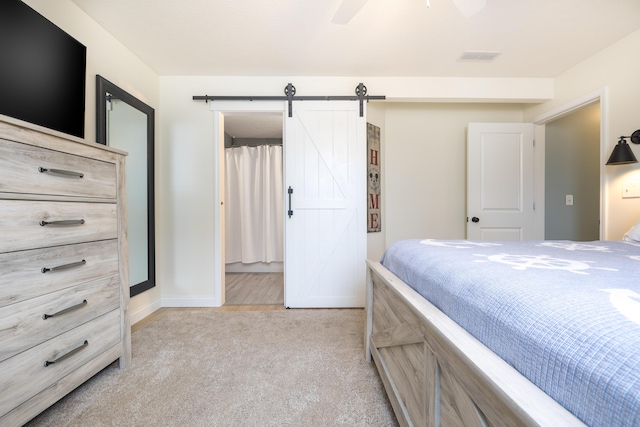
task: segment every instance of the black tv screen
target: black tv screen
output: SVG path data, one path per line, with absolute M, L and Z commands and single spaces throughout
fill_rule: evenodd
M 0 114 L 9 116 L 82 138 L 84 134 L 86 60 L 86 47 L 38 13 L 19 0 L 0 0 Z

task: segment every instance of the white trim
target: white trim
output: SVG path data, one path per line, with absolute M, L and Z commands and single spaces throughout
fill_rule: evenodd
M 544 146 L 545 124 L 571 113 L 576 110 L 596 102 L 600 102 L 600 217 L 599 234 L 601 240 L 608 240 L 606 225 L 606 213 L 608 209 L 608 188 L 605 171 L 605 163 L 612 148 L 608 145 L 609 125 L 609 90 L 607 85 L 600 89 L 582 96 L 538 116 L 534 120 L 536 138 L 536 163 L 535 167 L 536 183 L 536 209 L 544 218 L 544 190 L 545 182 Z M 537 224 L 541 226 L 544 231 L 544 220 L 537 219 Z M 541 209 L 537 209 L 540 203 Z
M 225 301 L 224 270 L 224 258 L 221 235 L 223 236 L 224 222 L 221 217 L 222 205 L 223 201 L 220 192 L 221 186 L 223 182 L 221 178 L 221 164 L 224 160 L 221 154 L 221 149 L 224 145 L 224 137 L 223 128 L 221 129 L 220 123 L 224 121 L 220 111 L 214 110 L 214 117 L 213 124 L 214 130 L 213 151 L 214 155 L 213 162 L 213 210 L 214 216 L 213 220 L 214 240 L 214 256 L 213 263 L 214 273 L 213 290 L 215 306 L 222 306 Z M 212 104 L 212 110 L 214 105 Z
M 238 262 L 234 263 L 225 263 L 225 272 L 228 273 L 280 273 L 284 272 L 284 262 L 277 262 L 265 263 L 261 262 L 251 263 L 245 263 Z
M 545 211 L 546 207 L 545 200 L 545 170 L 546 166 L 545 161 L 545 125 L 539 125 L 534 123 L 534 139 L 535 143 L 534 152 L 534 204 L 535 208 L 534 213 L 534 235 L 536 240 L 544 240 L 545 236 Z
M 192 298 L 161 298 L 161 307 L 186 307 L 190 308 L 207 307 L 220 307 L 217 303 L 217 298 L 213 297 L 196 297 Z
M 604 93 L 608 93 L 608 87 L 605 86 L 601 89 L 582 96 L 549 111 L 541 114 L 534 118 L 534 124 L 545 124 L 569 114 L 572 112 L 590 104 L 600 101 Z
M 153 313 L 159 309 L 163 307 L 160 299 L 159 299 L 143 307 L 130 314 L 130 318 L 131 326 L 142 320 Z
M 205 305 L 217 307 L 224 305 L 225 301 L 224 276 L 224 258 L 222 236 L 224 236 L 224 222 L 221 218 L 220 211 L 222 204 L 220 189 L 223 182 L 221 176 L 221 165 L 224 160 L 221 155 L 224 144 L 224 134 L 221 130 L 224 113 L 235 112 L 281 112 L 283 116 L 283 130 L 284 128 L 284 116 L 287 110 L 287 103 L 283 101 L 212 101 L 210 107 L 214 114 L 213 126 L 214 130 L 213 150 L 214 156 L 213 162 L 214 190 L 213 198 L 214 212 L 213 224 L 215 236 L 214 241 L 214 269 L 220 274 L 214 274 L 213 289 L 213 305 Z

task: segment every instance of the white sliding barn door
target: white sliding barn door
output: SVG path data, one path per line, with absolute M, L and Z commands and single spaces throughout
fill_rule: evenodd
M 354 101 L 305 101 L 293 103 L 293 117 L 285 117 L 285 306 L 291 308 L 304 308 L 363 307 L 365 287 L 366 232 L 366 119 L 359 116 L 359 103 Z M 290 196 L 286 192 L 290 187 L 293 191 Z
M 534 158 L 533 125 L 529 123 L 470 123 L 468 129 L 467 200 L 467 238 L 473 240 L 486 240 L 511 241 L 530 240 L 534 238 Z

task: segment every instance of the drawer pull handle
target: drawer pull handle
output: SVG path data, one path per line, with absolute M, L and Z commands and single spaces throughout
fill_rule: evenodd
M 71 176 L 81 178 L 85 177 L 84 176 L 84 174 L 80 172 L 71 171 L 67 170 L 55 169 L 39 167 L 38 169 L 40 173 L 46 173 L 46 172 L 60 175 Z
M 42 273 L 52 272 L 69 269 L 72 268 L 81 266 L 86 264 L 86 259 L 81 261 L 67 264 L 54 267 L 50 268 L 44 267 L 41 270 Z
M 89 343 L 86 339 L 83 344 L 56 359 L 52 361 L 45 361 L 44 366 L 47 367 L 51 365 L 62 361 L 87 347 Z
M 64 314 L 68 313 L 75 310 L 79 309 L 87 305 L 87 300 L 85 299 L 80 303 L 62 310 L 57 312 L 53 314 L 43 314 L 42 319 L 45 320 Z
M 81 220 L 71 220 L 49 221 L 40 221 L 40 225 L 43 226 L 51 225 L 60 226 L 81 225 L 85 223 L 84 219 L 79 219 Z

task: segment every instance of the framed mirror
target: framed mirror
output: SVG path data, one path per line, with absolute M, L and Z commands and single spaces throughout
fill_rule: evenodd
M 126 160 L 126 176 L 129 262 L 130 296 L 132 297 L 155 286 L 155 232 L 154 209 L 154 109 L 97 74 L 96 79 L 96 139 L 99 143 L 128 152 Z

